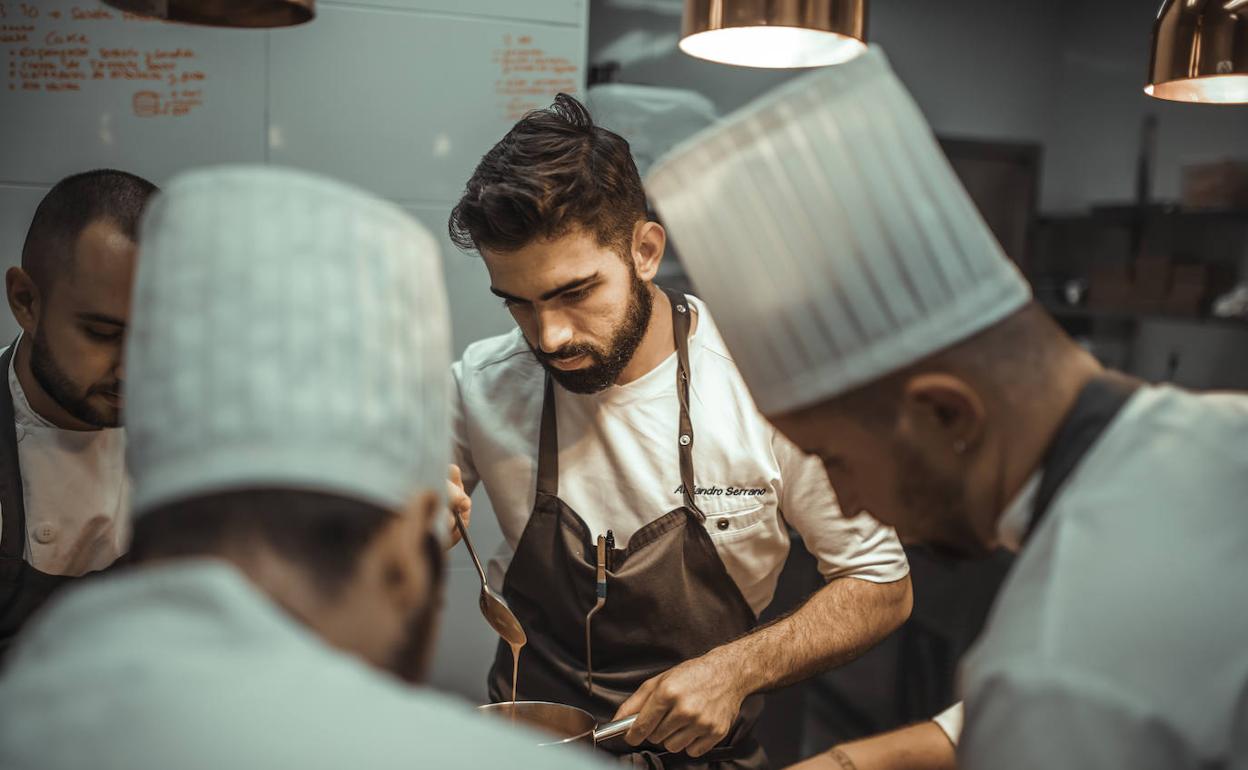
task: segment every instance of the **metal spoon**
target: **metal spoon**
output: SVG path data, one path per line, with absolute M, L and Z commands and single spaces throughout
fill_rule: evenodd
M 502 639 L 514 647 L 522 646 L 527 643 L 527 636 L 505 599 L 488 586 L 485 573 L 473 546 L 459 511 L 454 510 L 453 514 L 458 529 L 479 575 L 481 586 L 481 592 L 479 598 L 479 607 L 488 624 L 497 632 Z

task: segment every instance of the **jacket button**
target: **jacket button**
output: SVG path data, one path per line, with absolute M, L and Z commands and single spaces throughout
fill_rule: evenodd
M 36 540 L 42 544 L 47 544 L 55 540 L 57 532 L 56 528 L 51 523 L 44 523 L 37 526 L 34 533 Z
M 722 531 L 728 529 L 730 525 L 729 521 L 725 517 L 718 520 L 716 525 L 718 529 Z
M 21 442 L 26 436 L 26 431 L 24 427 L 18 424 L 15 428 L 15 438 L 17 442 Z

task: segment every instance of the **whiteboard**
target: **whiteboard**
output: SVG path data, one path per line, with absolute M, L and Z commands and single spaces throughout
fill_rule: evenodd
M 418 14 L 387 9 L 323 6 L 316 25 L 272 32 L 270 88 L 270 160 L 311 169 L 365 185 L 390 198 L 407 201 L 449 201 L 457 199 L 479 159 L 525 111 L 548 104 L 556 91 L 579 92 L 584 44 L 583 28 L 491 19 Z
M 434 232 L 442 249 L 456 356 L 471 342 L 515 327 L 507 312 L 488 290 L 489 279 L 479 258 L 459 254 L 448 241 L 445 222 L 475 164 L 525 110 L 549 104 L 556 91 L 583 93 L 589 0 L 402 0 L 318 2 L 318 18 L 304 26 L 270 31 L 199 28 L 135 18 L 88 0 L 0 1 L 0 263 L 17 266 L 25 233 L 39 200 L 56 181 L 70 173 L 106 166 L 121 168 L 162 184 L 183 169 L 221 163 L 248 162 L 292 165 L 338 177 L 396 201 Z M 484 677 L 496 639 L 477 612 L 475 574 L 461 549 L 452 552 L 445 617 L 432 678 L 435 685 L 477 699 L 484 697 Z M 473 538 L 487 555 L 503 541 L 486 496 L 480 489 L 474 497 Z M 0 344 L 6 344 L 18 331 L 9 313 L 0 313 Z
M 0 93 L 3 139 L 0 149 L 0 182 L 53 183 L 68 174 L 94 167 L 113 165 L 158 182 L 187 167 L 222 162 L 263 162 L 265 157 L 266 33 L 189 27 L 131 17 L 98 4 L 56 0 L 22 3 L 0 0 L 0 55 L 6 63 Z
M 486 292 L 480 261 L 453 251 L 445 237 L 446 217 L 480 157 L 524 111 L 550 103 L 556 91 L 584 92 L 588 0 L 391 0 L 318 3 L 318 17 L 309 24 L 278 30 L 227 30 L 156 22 L 82 0 L 0 1 L 0 109 L 0 262 L 17 265 L 26 228 L 40 198 L 55 181 L 71 173 L 103 166 L 122 168 L 162 184 L 182 169 L 221 163 L 268 162 L 305 168 L 347 180 L 403 204 L 433 230 L 444 245 L 456 351 L 472 340 L 510 328 L 510 321 Z M 17 331 L 9 314 L 0 312 L 0 340 Z

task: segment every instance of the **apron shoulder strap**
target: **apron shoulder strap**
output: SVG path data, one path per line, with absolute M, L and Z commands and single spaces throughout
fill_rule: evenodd
M 1090 380 L 1080 392 L 1073 407 L 1063 421 L 1045 456 L 1040 481 L 1033 504 L 1031 518 L 1024 539 L 1024 543 L 1044 519 L 1053 501 L 1069 477 L 1135 392 L 1143 383 L 1137 379 L 1113 372 L 1107 372 Z
M 705 515 L 697 505 L 695 495 L 695 478 L 693 460 L 694 431 L 690 414 L 690 382 L 691 374 L 688 342 L 692 326 L 691 319 L 692 309 L 685 294 L 665 289 L 672 308 L 673 331 L 677 355 L 677 389 L 680 413 L 679 420 L 678 445 L 684 505 L 700 522 L 705 520 Z

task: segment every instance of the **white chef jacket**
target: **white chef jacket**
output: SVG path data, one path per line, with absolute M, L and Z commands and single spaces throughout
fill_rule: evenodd
M 58 428 L 32 410 L 16 374 L 14 355 L 7 373 L 15 416 L 15 430 L 23 487 L 26 521 L 25 561 L 42 572 L 59 575 L 79 575 L 111 565 L 128 548 L 130 532 L 128 516 L 130 487 L 124 464 L 125 436 L 122 428 L 81 431 Z M 0 523 L 5 513 L 0 509 Z
M 696 503 L 707 516 L 705 527 L 725 566 L 756 615 L 770 603 L 791 542 L 786 524 L 798 531 L 826 579 L 851 576 L 874 582 L 891 582 L 908 575 L 908 563 L 894 532 L 866 516 L 843 517 L 820 461 L 806 456 L 777 432 L 757 410 L 709 314 L 699 299 L 689 298 L 699 320 L 689 342 Z M 678 444 L 679 407 L 676 386 L 677 353 L 635 381 L 586 396 L 555 387 L 559 451 L 559 496 L 583 518 L 594 536 L 613 530 L 619 549 L 645 524 L 682 505 Z M 504 534 L 504 544 L 489 566 L 489 583 L 501 592 L 505 572 L 533 508 L 544 373 L 519 330 L 472 344 L 452 369 L 456 386 L 453 393 L 455 454 L 468 493 L 482 480 Z
M 1248 768 L 1248 396 L 1227 394 L 1197 395 L 1164 385 L 1138 391 L 1075 470 L 1019 556 L 998 597 L 982 637 L 968 655 L 962 671 L 968 711 L 958 757 L 963 770 L 1063 768 L 1067 770 L 1218 768 Z M 1037 486 L 1034 478 L 1001 521 L 1004 542 L 1021 541 Z
M 1040 472 L 1035 472 L 1025 483 L 998 520 L 997 533 L 1001 546 L 1016 554 L 1021 548 L 1023 539 L 1031 519 L 1031 508 L 1040 480 Z M 932 718 L 954 745 L 958 746 L 965 719 L 964 703 L 959 701 Z
M 205 559 L 168 562 L 92 578 L 59 595 L 25 630 L 0 681 L 0 766 L 8 770 L 220 770 L 224 768 L 321 770 L 441 768 L 471 770 L 494 767 L 606 769 L 591 754 L 574 747 L 538 748 L 540 738 L 427 689 L 411 687 L 328 645 L 292 619 L 227 562 Z

